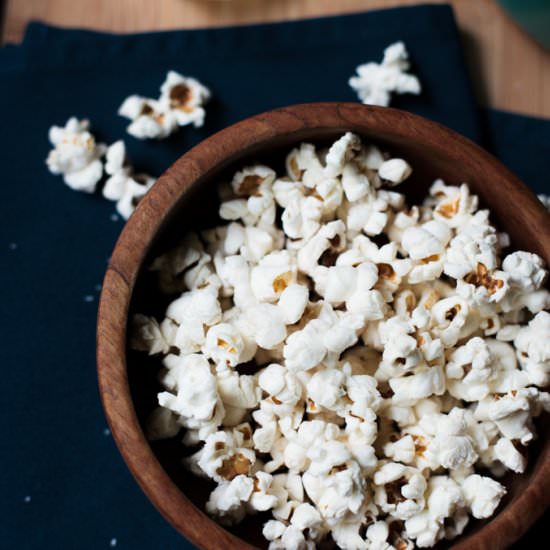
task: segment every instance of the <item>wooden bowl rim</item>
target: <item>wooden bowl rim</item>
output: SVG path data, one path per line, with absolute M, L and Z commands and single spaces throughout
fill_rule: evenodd
M 125 362 L 127 314 L 138 272 L 153 238 L 172 207 L 197 179 L 223 162 L 255 146 L 267 146 L 275 136 L 298 134 L 305 129 L 343 130 L 354 127 L 372 131 L 378 127 L 391 128 L 392 133 L 406 139 L 426 141 L 437 148 L 432 136 L 439 136 L 441 153 L 449 155 L 449 148 L 467 153 L 480 165 L 487 165 L 495 175 L 525 200 L 539 227 L 549 220 L 548 214 L 530 190 L 490 154 L 466 138 L 439 124 L 410 113 L 390 108 L 367 106 L 356 103 L 312 103 L 288 106 L 251 117 L 226 128 L 204 140 L 181 157 L 161 176 L 156 184 L 141 202 L 121 233 L 107 267 L 99 306 L 97 329 L 97 363 L 99 390 L 111 432 L 122 456 L 139 485 L 160 512 L 173 527 L 200 548 L 236 548 L 248 550 L 255 548 L 221 527 L 193 504 L 169 477 L 155 456 L 139 424 L 129 389 Z M 536 464 L 530 482 L 522 493 L 478 531 L 453 545 L 454 550 L 482 550 L 486 548 L 504 548 L 516 541 L 546 509 L 550 502 L 550 446 L 547 441 Z M 550 260 L 550 237 L 541 231 L 546 260 Z

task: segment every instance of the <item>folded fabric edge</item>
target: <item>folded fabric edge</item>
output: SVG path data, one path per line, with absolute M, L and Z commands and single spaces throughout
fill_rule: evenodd
M 333 15 L 327 15 L 289 20 L 281 20 L 269 22 L 239 24 L 226 26 L 176 29 L 130 33 L 122 33 L 103 31 L 77 27 L 63 27 L 37 21 L 29 21 L 21 45 L 25 46 L 29 44 L 37 45 L 52 39 L 57 40 L 61 38 L 67 39 L 75 37 L 83 39 L 141 38 L 155 36 L 170 38 L 181 33 L 189 35 L 206 33 L 215 34 L 256 29 L 266 32 L 285 26 L 316 26 L 320 24 L 337 24 L 365 16 L 378 17 L 385 19 L 382 26 L 378 25 L 375 29 L 368 29 L 369 36 L 374 30 L 379 36 L 382 32 L 385 35 L 395 29 L 410 34 L 427 31 L 441 35 L 445 35 L 447 31 L 439 26 L 443 21 L 439 18 L 447 17 L 449 23 L 455 24 L 454 12 L 451 4 L 436 4 L 423 3 L 410 6 L 401 6 Z M 399 12 L 408 12 L 404 17 L 396 18 Z
M 360 48 L 362 43 L 374 43 L 381 50 L 390 43 L 397 40 L 411 41 L 418 39 L 446 42 L 456 40 L 457 29 L 452 7 L 448 5 L 423 4 L 418 6 L 410 6 L 335 16 L 329 16 L 274 23 L 265 23 L 216 28 L 163 31 L 149 33 L 117 34 L 76 29 L 64 29 L 37 22 L 30 23 L 22 46 L 28 53 L 28 62 L 35 67 L 51 68 L 91 64 L 99 59 L 103 62 L 106 55 L 123 50 L 125 54 L 136 52 L 141 60 L 149 59 L 152 50 L 180 59 L 207 55 L 228 58 L 238 53 L 254 57 L 259 53 L 273 55 L 296 49 L 296 44 L 316 55 L 315 48 L 326 48 L 332 45 L 356 45 Z

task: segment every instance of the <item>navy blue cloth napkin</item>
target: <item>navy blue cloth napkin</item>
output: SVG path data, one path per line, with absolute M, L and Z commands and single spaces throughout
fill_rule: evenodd
M 97 391 L 94 348 L 97 301 L 105 266 L 123 222 L 103 198 L 73 192 L 47 170 L 44 161 L 50 148 L 46 135 L 51 124 L 63 125 L 70 116 L 89 118 L 98 140 L 110 143 L 122 137 L 137 168 L 157 176 L 192 145 L 225 126 L 249 115 L 291 103 L 332 100 L 357 101 L 347 82 L 358 63 L 380 59 L 386 45 L 404 39 L 423 87 L 422 96 L 397 96 L 393 105 L 434 119 L 489 147 L 540 193 L 549 187 L 544 176 L 550 152 L 550 123 L 496 112 L 477 113 L 451 8 L 431 5 L 280 24 L 121 36 L 31 24 L 22 45 L 0 48 L 0 104 L 3 110 L 0 137 L 3 171 L 0 205 L 0 300 L 3 316 L 0 362 L 3 372 L 0 420 L 2 426 L 0 484 L 0 539 L 4 548 L 96 549 L 101 548 L 164 549 L 193 548 L 159 516 L 134 482 L 118 454 L 106 426 Z M 214 98 L 207 108 L 206 125 L 200 129 L 185 128 L 166 141 L 142 143 L 125 134 L 126 121 L 115 114 L 124 97 L 134 93 L 155 97 L 168 69 L 195 76 L 211 88 Z

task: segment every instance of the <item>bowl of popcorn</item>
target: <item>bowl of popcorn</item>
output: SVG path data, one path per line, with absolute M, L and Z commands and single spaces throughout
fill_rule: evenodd
M 328 103 L 293 106 L 256 116 L 217 133 L 182 156 L 159 180 L 142 201 L 124 229 L 111 258 L 104 283 L 98 319 L 98 363 L 100 390 L 112 432 L 123 456 L 145 493 L 174 527 L 201 548 L 340 549 L 505 548 L 520 537 L 543 512 L 550 501 L 550 452 L 543 416 L 550 408 L 550 395 L 544 391 L 550 379 L 550 294 L 545 288 L 550 250 L 549 215 L 531 192 L 486 151 L 444 127 L 414 115 L 387 108 Z

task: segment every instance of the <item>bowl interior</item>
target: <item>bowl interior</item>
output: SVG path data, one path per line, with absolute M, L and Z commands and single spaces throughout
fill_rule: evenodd
M 166 297 L 155 290 L 155 279 L 146 268 L 152 259 L 180 241 L 187 231 L 204 229 L 220 223 L 217 213 L 219 203 L 216 190 L 217 183 L 228 179 L 234 171 L 246 164 L 256 161 L 268 164 L 282 174 L 284 165 L 284 157 L 291 147 L 306 140 L 317 145 L 327 145 L 349 130 L 356 132 L 367 142 L 372 142 L 394 155 L 407 159 L 414 168 L 413 176 L 396 190 L 405 193 L 410 204 L 421 199 L 435 178 L 442 178 L 449 184 L 469 183 L 472 191 L 479 195 L 482 207 L 490 207 L 492 221 L 499 229 L 509 231 L 513 247 L 537 252 L 549 262 L 546 245 L 537 238 L 536 228 L 529 226 L 526 212 L 518 205 L 510 204 L 505 181 L 501 187 L 494 180 L 495 175 L 476 159 L 468 159 L 458 145 L 449 142 L 444 149 L 420 140 L 404 138 L 390 131 L 375 133 L 352 123 L 346 126 L 327 128 L 307 128 L 271 139 L 262 144 L 245 149 L 202 175 L 177 201 L 148 248 L 147 256 L 138 275 L 130 303 L 130 315 L 138 312 L 162 317 L 167 305 L 174 297 Z M 159 462 L 177 486 L 201 511 L 214 484 L 190 475 L 181 464 L 182 457 L 193 452 L 181 445 L 180 436 L 171 440 L 154 442 L 150 445 Z M 132 400 L 141 426 L 156 404 L 156 393 L 162 389 L 156 379 L 161 360 L 127 349 L 127 371 Z M 529 447 L 530 465 L 526 474 L 506 476 L 504 481 L 510 491 L 498 510 L 503 510 L 523 492 L 537 466 L 536 459 L 540 455 L 543 442 L 547 440 L 547 428 L 539 421 L 540 440 Z M 268 547 L 261 534 L 261 526 L 268 516 L 261 514 L 247 519 L 242 524 L 229 530 L 250 544 L 262 548 Z M 486 522 L 473 520 L 460 541 L 467 542 Z M 409 130 L 414 136 L 414 127 Z

